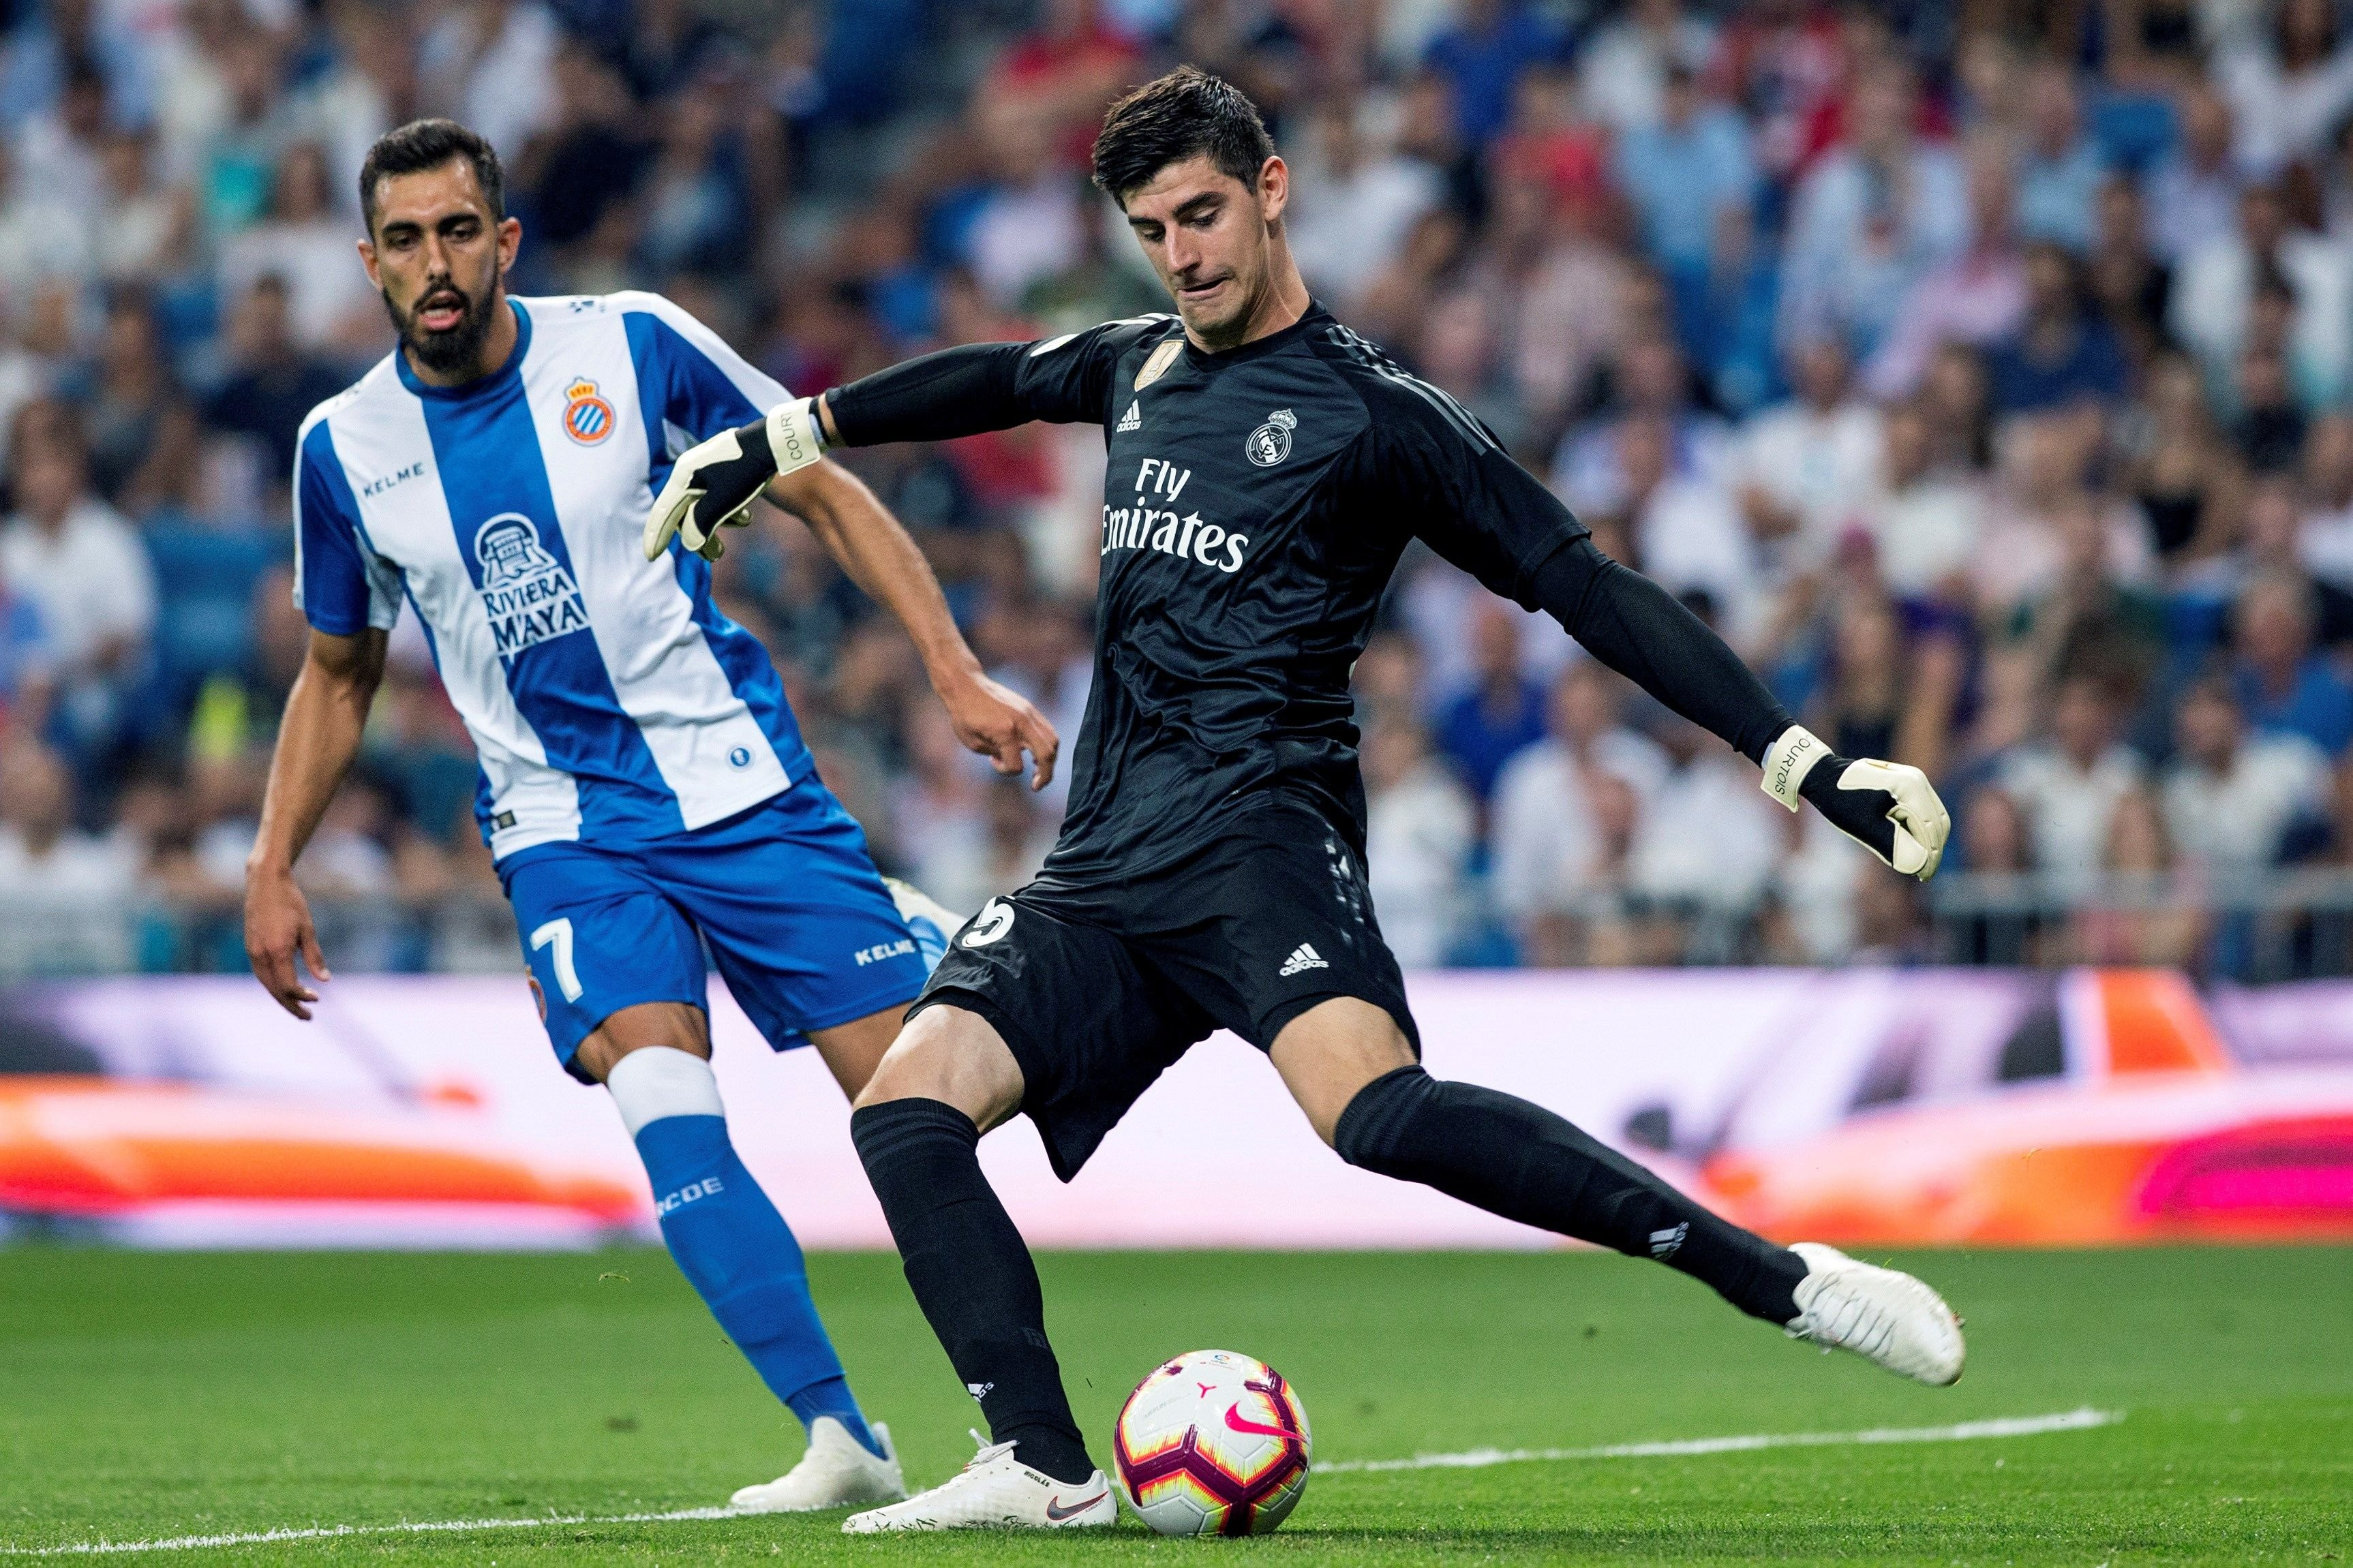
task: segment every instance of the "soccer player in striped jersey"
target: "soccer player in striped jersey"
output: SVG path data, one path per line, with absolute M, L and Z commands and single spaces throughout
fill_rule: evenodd
M 733 1149 L 709 1059 L 704 944 L 735 997 L 776 1049 L 812 1042 L 847 1094 L 862 1089 L 944 944 L 944 911 L 878 875 L 860 830 L 819 780 L 765 649 L 712 601 L 716 537 L 678 542 L 646 521 L 678 453 L 786 401 L 787 394 L 676 305 L 649 293 L 526 300 L 505 292 L 521 226 L 503 213 L 501 166 L 486 141 L 449 121 L 422 121 L 390 132 L 373 148 L 360 179 L 367 231 L 358 251 L 400 334 L 396 351 L 302 425 L 295 483 L 298 600 L 312 628 L 306 663 L 288 701 L 247 880 L 246 936 L 255 973 L 284 1007 L 306 1019 L 327 965 L 292 868 L 355 755 L 403 600 L 414 608 L 481 763 L 476 811 L 520 928 L 531 983 L 558 1059 L 576 1079 L 607 1087 L 645 1163 L 670 1250 L 733 1342 L 809 1429 L 808 1449 L 789 1474 L 735 1494 L 736 1506 L 782 1511 L 887 1500 L 904 1492 L 886 1429 L 864 1420 L 811 1300 L 797 1241 Z M 870 491 L 810 446 L 802 463 L 783 453 L 768 494 L 805 520 L 850 576 L 906 626 L 962 742 L 1043 787 L 1058 750 L 1052 729 L 1029 704 L 984 676 L 913 543 Z

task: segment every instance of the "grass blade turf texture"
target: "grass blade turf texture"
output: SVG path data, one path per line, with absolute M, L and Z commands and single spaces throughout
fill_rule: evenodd
M 1940 1394 L 1787 1343 L 1675 1275 L 1605 1255 L 1042 1255 L 1050 1326 L 1098 1459 L 1121 1398 L 1159 1355 L 1217 1345 L 1267 1358 L 1302 1388 L 1324 1461 L 1379 1460 L 1475 1449 L 1573 1449 L 1712 1436 L 1926 1426 L 2094 1407 L 2126 1414 L 2114 1426 L 1970 1442 L 1808 1447 L 1322 1474 L 1282 1533 L 1257 1543 L 1164 1544 L 1132 1523 L 1089 1542 L 989 1537 L 846 1540 L 838 1514 L 365 1535 L 134 1554 L 156 1562 L 933 1561 L 991 1564 L 1237 1550 L 1299 1562 L 1898 1562 L 1976 1564 L 2353 1562 L 2353 1249 L 1903 1255 L 1968 1316 L 1972 1358 L 1962 1384 Z M 694 1510 L 788 1467 L 801 1442 L 660 1252 L 539 1256 L 151 1255 L 26 1247 L 0 1252 L 0 1549 L 305 1528 Z M 936 1482 L 965 1459 L 973 1413 L 887 1256 L 813 1256 L 818 1298 L 870 1412 L 892 1424 L 913 1484 Z

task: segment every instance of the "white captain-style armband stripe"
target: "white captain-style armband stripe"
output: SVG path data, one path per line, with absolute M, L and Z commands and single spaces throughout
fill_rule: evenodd
M 1831 754 L 1829 746 L 1803 727 L 1793 723 L 1768 747 L 1764 758 L 1760 788 L 1793 813 L 1799 808 L 1801 784 L 1814 765 Z
M 765 417 L 765 431 L 778 477 L 792 473 L 820 460 L 826 446 L 814 398 L 801 397 L 774 406 Z

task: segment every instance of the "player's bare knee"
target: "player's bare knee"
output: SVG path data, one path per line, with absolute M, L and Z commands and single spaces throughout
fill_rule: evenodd
M 581 1043 L 575 1058 L 579 1067 L 599 1084 L 607 1080 L 614 1066 L 634 1050 L 658 1047 L 677 1049 L 707 1060 L 711 1055 L 707 1016 L 701 1008 L 684 1003 L 665 1002 L 633 1005 L 610 1016 Z
M 1284 1026 L 1269 1049 L 1270 1058 L 1321 1140 L 1332 1146 L 1341 1114 L 1364 1087 L 1397 1068 L 1414 1065 L 1418 1058 L 1403 1032 L 1387 1010 L 1356 997 L 1333 997 L 1316 1005 Z
M 931 1099 L 955 1107 L 985 1131 L 1007 1120 L 1019 1109 L 1024 1083 L 1018 1062 L 995 1028 L 976 1014 L 949 1005 L 927 1008 L 908 1021 L 854 1102 L 858 1109 L 913 1098 Z

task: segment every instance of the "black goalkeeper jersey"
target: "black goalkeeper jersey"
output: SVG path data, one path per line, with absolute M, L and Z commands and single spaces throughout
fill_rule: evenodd
M 1219 835 L 1234 812 L 1272 789 L 1317 796 L 1362 847 L 1366 821 L 1349 681 L 1401 551 L 1416 536 L 1496 592 L 1529 604 L 1535 569 L 1588 531 L 1452 397 L 1411 375 L 1317 306 L 1292 327 L 1219 354 L 1193 347 L 1173 315 L 1128 320 L 1034 343 L 948 351 L 995 405 L 979 426 L 968 398 L 939 436 L 1036 421 L 1100 424 L 1109 451 L 1100 545 L 1099 626 L 1092 690 L 1073 753 L 1069 814 L 1040 882 L 1086 887 L 1171 866 Z M 928 438 L 933 433 L 880 408 L 859 384 L 828 395 L 843 439 Z

